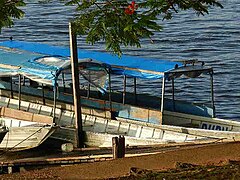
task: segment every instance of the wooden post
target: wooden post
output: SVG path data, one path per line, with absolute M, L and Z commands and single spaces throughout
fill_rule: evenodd
M 119 144 L 118 137 L 113 137 L 112 140 L 112 147 L 113 159 L 117 159 L 118 157 L 118 148 Z
M 125 156 L 125 137 L 120 135 L 119 138 L 119 151 L 118 149 L 119 158 L 124 158 Z
M 112 147 L 113 159 L 121 158 L 125 157 L 125 138 L 124 136 L 120 136 L 118 137 L 113 137 L 112 140 Z
M 77 147 L 83 147 L 83 134 L 82 123 L 81 106 L 80 99 L 81 101 L 80 93 L 80 89 L 79 84 L 80 86 L 79 78 L 78 63 L 77 44 L 77 38 L 75 33 L 73 32 L 72 31 L 72 25 L 73 24 L 69 23 L 69 30 L 70 42 L 71 60 L 72 77 L 73 89 L 74 108 L 75 116 L 76 137 L 76 143 Z

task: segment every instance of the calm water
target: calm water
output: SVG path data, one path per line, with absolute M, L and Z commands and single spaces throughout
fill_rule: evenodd
M 211 9 L 209 15 L 198 17 L 192 11 L 178 13 L 171 21 L 158 21 L 164 26 L 164 30 L 156 34 L 153 38 L 155 44 L 151 44 L 148 38 L 142 41 L 143 44 L 141 49 L 131 48 L 124 49 L 125 54 L 155 58 L 173 60 L 194 59 L 196 58 L 205 62 L 214 68 L 215 74 L 214 79 L 216 108 L 218 117 L 232 119 L 240 120 L 240 66 L 239 62 L 240 52 L 240 0 L 223 0 L 224 9 L 216 8 Z M 22 40 L 40 42 L 57 45 L 68 45 L 68 22 L 73 16 L 73 7 L 65 7 L 57 1 L 47 4 L 42 4 L 32 1 L 28 1 L 27 7 L 24 8 L 26 15 L 24 19 L 16 21 L 14 28 L 10 29 L 4 29 L 0 36 L 0 40 L 7 40 L 11 35 L 16 40 Z M 176 90 L 177 99 L 184 99 L 208 101 L 210 93 L 209 88 L 209 77 L 205 78 L 200 78 L 197 80 L 188 80 L 187 83 L 183 83 L 183 80 L 177 80 Z M 160 93 L 161 81 L 143 81 L 139 82 L 139 86 L 146 92 L 157 95 Z M 87 49 L 100 50 L 104 50 L 103 44 L 99 44 L 95 46 L 91 46 L 85 43 L 84 37 L 80 37 L 78 40 L 79 47 Z M 121 87 L 120 81 L 116 86 Z

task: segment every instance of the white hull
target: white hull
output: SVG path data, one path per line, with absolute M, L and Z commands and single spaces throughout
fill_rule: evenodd
M 85 144 L 89 146 L 108 147 L 112 146 L 112 137 L 120 135 L 124 135 L 126 144 L 130 146 L 140 145 L 144 145 L 172 143 L 179 143 L 194 142 L 207 141 L 211 140 L 216 141 L 220 140 L 223 141 L 236 141 L 240 140 L 240 132 L 226 131 L 207 130 L 203 129 L 180 127 L 176 126 L 164 125 L 155 125 L 148 123 L 144 123 L 122 119 L 115 120 L 111 120 L 94 116 L 87 115 L 83 115 L 83 129 L 86 133 L 86 140 Z M 66 140 L 74 143 L 75 141 L 74 137 L 75 132 L 74 128 L 67 127 L 63 127 L 55 132 L 51 137 L 57 139 Z
M 38 146 L 43 142 L 54 132 L 52 127 L 50 126 L 46 127 L 42 126 L 43 127 L 9 127 L 9 131 L 5 136 L 3 140 L 0 145 L 0 149 L 3 150 L 7 150 L 16 151 L 28 149 L 33 148 Z
M 212 118 L 207 118 L 203 117 L 164 111 L 165 122 L 169 121 L 168 123 L 173 125 L 154 125 L 150 123 L 142 123 L 138 121 L 130 120 L 119 118 L 116 120 L 112 120 L 108 118 L 108 112 L 97 111 L 92 109 L 88 111 L 90 113 L 82 115 L 83 123 L 83 129 L 86 133 L 86 144 L 90 146 L 100 146 L 102 147 L 111 146 L 112 137 L 120 135 L 124 135 L 126 140 L 126 144 L 131 145 L 159 144 L 162 143 L 178 143 L 211 140 L 222 140 L 235 141 L 240 140 L 240 123 L 235 121 Z M 56 110 L 57 123 L 60 127 L 51 136 L 51 138 L 68 141 L 74 143 L 75 143 L 75 134 L 74 111 L 58 108 Z M 25 101 L 21 101 L 22 108 L 26 111 L 37 113 L 41 115 L 52 115 L 53 107 L 29 102 Z M 6 98 L 4 101 L 2 96 L 2 105 L 5 101 L 7 107 L 16 108 L 18 107 L 18 100 Z M 223 131 L 218 131 L 213 128 L 205 129 L 201 129 L 203 124 L 208 125 L 215 124 L 211 127 L 221 127 Z M 182 126 L 181 124 L 185 125 L 190 124 L 197 128 L 190 128 Z M 72 105 L 64 104 L 65 107 Z M 178 124 L 173 124 L 178 121 Z M 5 139 L 3 143 L 6 143 Z

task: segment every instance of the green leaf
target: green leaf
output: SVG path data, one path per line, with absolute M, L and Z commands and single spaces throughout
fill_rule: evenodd
M 134 13 L 129 14 L 124 11 L 131 6 L 131 1 L 121 0 L 116 1 L 116 0 L 99 1 L 95 0 L 69 0 L 66 5 L 75 5 L 77 10 L 75 21 L 75 32 L 80 35 L 86 35 L 86 41 L 91 44 L 94 44 L 100 41 L 104 41 L 106 44 L 106 50 L 110 51 L 118 55 L 122 54 L 121 46 L 127 46 L 142 47 L 140 42 L 142 38 L 151 38 L 156 31 L 160 31 L 164 28 L 158 22 L 158 19 L 169 20 L 173 17 L 172 14 L 191 9 L 198 15 L 203 15 L 208 14 L 209 7 L 214 6 L 222 8 L 222 6 L 218 0 L 149 0 L 135 1 L 138 7 L 134 6 Z

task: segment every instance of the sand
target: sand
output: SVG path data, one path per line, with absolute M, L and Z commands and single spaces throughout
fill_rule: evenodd
M 226 143 L 203 146 L 193 147 L 187 147 L 164 152 L 161 152 L 157 154 L 117 159 L 109 161 L 90 163 L 81 164 L 64 166 L 60 167 L 51 167 L 45 168 L 38 170 L 34 170 L 25 172 L 10 174 L 6 174 L 0 175 L 0 179 L 102 179 L 115 178 L 128 175 L 131 167 L 153 170 L 165 170 L 175 168 L 178 162 L 195 164 L 198 165 L 223 165 L 227 163 L 231 160 L 240 161 L 240 142 L 235 142 L 231 143 Z

